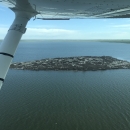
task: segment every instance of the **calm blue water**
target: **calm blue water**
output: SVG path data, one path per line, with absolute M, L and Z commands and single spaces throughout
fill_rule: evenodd
M 79 41 L 23 41 L 19 44 L 14 60 L 14 62 L 24 61 L 28 61 L 33 60 L 47 58 L 63 57 L 78 56 L 101 56 L 106 55 L 115 57 L 121 59 L 129 60 L 130 62 L 130 44 L 114 43 L 95 42 Z
M 124 70 L 94 71 L 81 72 L 69 71 L 33 71 L 13 70 L 9 70 L 7 77 L 0 93 L 0 130 L 129 130 L 130 128 L 130 70 Z M 86 56 L 84 55 L 99 56 L 106 55 L 130 61 L 130 44 L 114 43 L 93 42 L 81 41 L 22 41 L 18 48 L 13 62 L 26 61 L 35 60 L 45 58 L 63 57 L 78 56 Z

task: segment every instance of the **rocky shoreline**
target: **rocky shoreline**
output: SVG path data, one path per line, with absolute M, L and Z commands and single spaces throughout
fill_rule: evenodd
M 10 68 L 14 69 L 27 70 L 39 71 L 42 70 L 67 70 L 84 71 L 90 71 L 103 70 L 120 69 L 130 69 L 130 62 L 122 60 L 117 59 L 109 56 L 80 56 L 78 57 L 73 57 L 59 58 L 45 59 L 33 61 L 28 62 L 12 63 L 10 66 Z

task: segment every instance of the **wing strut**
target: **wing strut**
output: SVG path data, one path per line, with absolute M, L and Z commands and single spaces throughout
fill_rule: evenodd
M 1 88 L 3 83 L 9 68 L 15 52 L 19 42 L 22 36 L 26 31 L 26 27 L 27 23 L 31 17 L 35 16 L 37 14 L 25 12 L 23 11 L 19 11 L 18 9 L 14 8 L 15 9 L 11 9 L 15 12 L 15 18 L 13 23 L 9 29 L 0 47 L 0 90 Z

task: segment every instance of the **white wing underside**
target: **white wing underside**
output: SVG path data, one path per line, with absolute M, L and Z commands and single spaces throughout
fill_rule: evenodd
M 33 9 L 37 11 L 39 13 L 37 16 L 37 18 L 51 19 L 76 19 L 95 18 L 130 18 L 130 0 L 1 0 L 0 2 L 10 8 L 15 8 L 21 10 L 27 11 L 29 12 L 33 11 Z

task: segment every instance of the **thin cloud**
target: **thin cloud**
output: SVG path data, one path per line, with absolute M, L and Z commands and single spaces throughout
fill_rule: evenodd
M 129 39 L 130 33 L 130 32 L 118 32 L 113 35 L 116 37 L 122 39 Z
M 37 29 L 46 28 L 58 28 L 56 26 L 52 25 L 28 25 L 28 28 L 33 28 Z
M 0 27 L 0 35 L 6 34 L 8 30 L 8 28 Z
M 123 24 L 119 25 L 112 25 L 112 27 L 117 28 L 128 28 L 129 27 L 130 29 L 130 24 Z
M 27 38 L 42 39 L 57 39 L 60 38 L 58 39 L 70 38 L 75 36 L 78 35 L 78 31 L 74 30 L 60 29 L 49 29 L 43 28 L 39 29 L 35 28 L 28 28 L 26 33 L 23 38 L 27 39 L 25 38 L 29 37 Z
M 73 30 L 59 29 L 46 29 L 44 28 L 40 29 L 32 28 L 28 28 L 29 31 L 32 31 L 40 33 L 59 33 L 57 34 L 62 33 L 72 33 L 77 32 Z
M 56 29 L 58 28 L 53 29 L 39 28 L 41 29 L 33 28 L 27 28 L 27 30 L 25 34 L 24 34 L 22 39 L 128 39 L 130 35 L 130 32 L 128 31 L 119 31 L 121 30 L 115 31 L 114 30 L 103 32 L 105 31 L 88 31 L 90 32 L 86 31 L 73 30 L 65 29 Z M 5 36 L 9 28 L 7 27 L 0 27 L 0 39 L 3 39 Z

